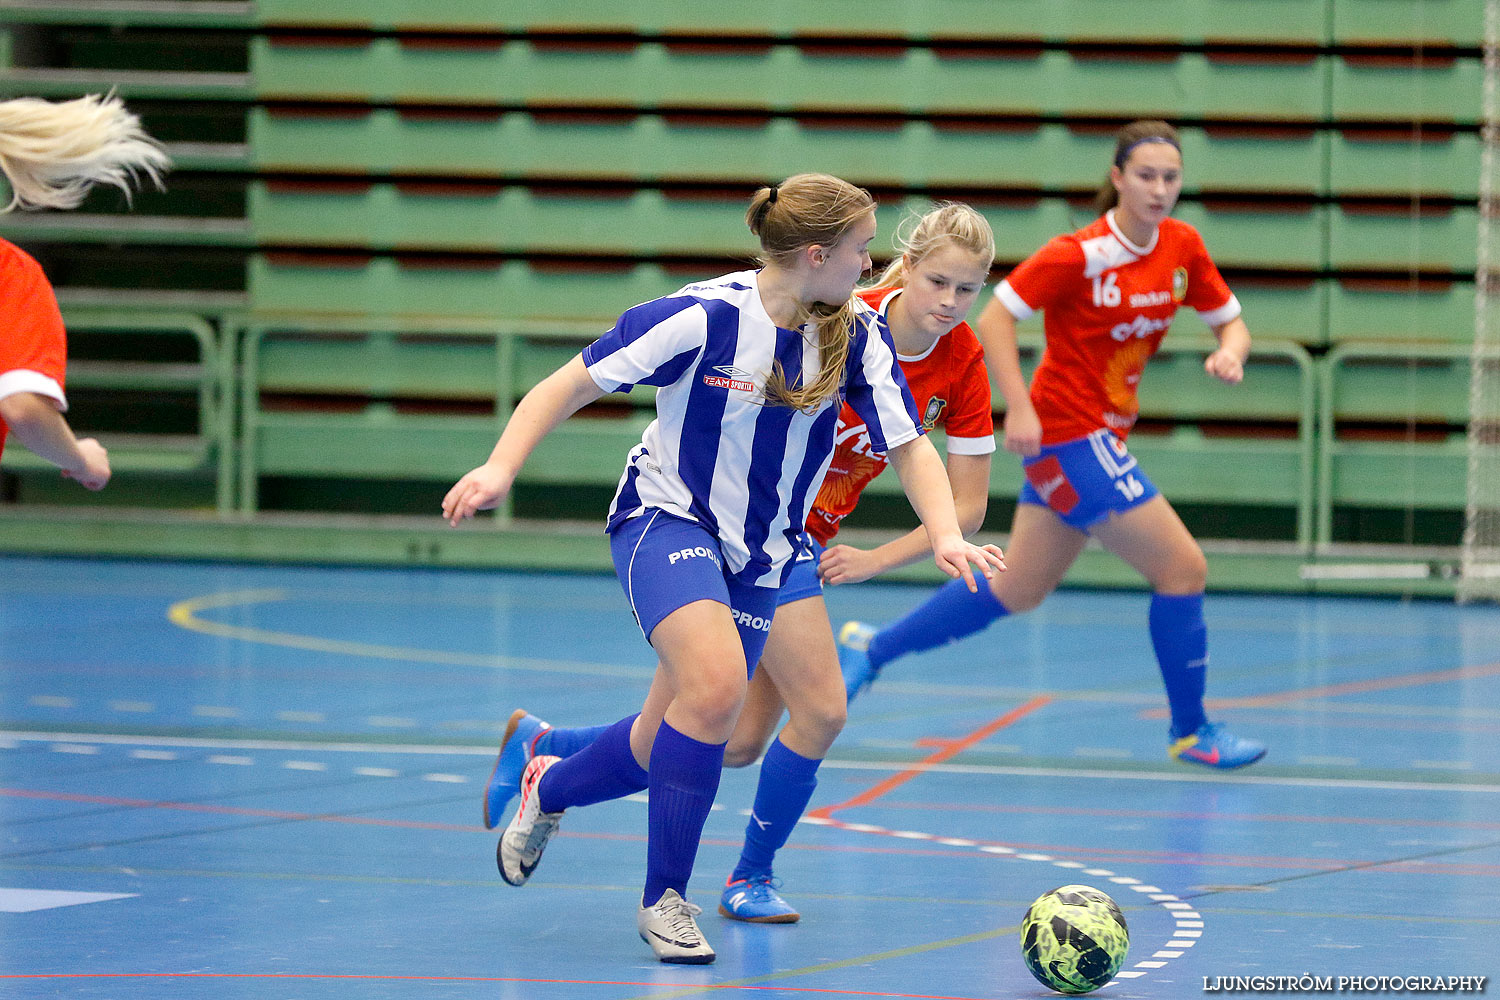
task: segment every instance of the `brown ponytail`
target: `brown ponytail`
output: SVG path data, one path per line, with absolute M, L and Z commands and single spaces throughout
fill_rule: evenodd
M 801 250 L 814 245 L 834 247 L 857 221 L 874 212 L 875 201 L 868 191 L 828 174 L 797 174 L 776 185 L 758 189 L 746 211 L 746 223 L 759 239 L 765 260 L 789 267 Z M 790 386 L 778 360 L 766 382 L 765 396 L 770 403 L 810 412 L 837 393 L 854 330 L 856 306 L 852 297 L 841 303 L 816 303 L 806 306 L 793 323 L 796 328 L 815 321 L 820 361 L 819 372 L 810 383 Z

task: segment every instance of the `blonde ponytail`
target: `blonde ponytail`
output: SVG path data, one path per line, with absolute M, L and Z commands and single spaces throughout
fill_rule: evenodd
M 10 203 L 0 210 L 77 207 L 95 183 L 117 186 L 129 196 L 132 185 L 143 177 L 160 188 L 162 173 L 170 168 L 170 160 L 159 144 L 142 130 L 137 117 L 125 109 L 121 101 L 113 95 L 94 95 L 56 103 L 30 97 L 0 101 L 0 168 L 13 189 Z

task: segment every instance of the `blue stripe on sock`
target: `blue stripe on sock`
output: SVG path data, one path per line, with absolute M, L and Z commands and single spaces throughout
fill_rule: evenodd
M 927 600 L 900 618 L 882 627 L 870 643 L 868 653 L 871 664 L 877 667 L 906 654 L 922 651 L 955 641 L 977 632 L 1009 613 L 981 578 L 978 593 L 971 593 L 962 579 L 951 581 L 940 588 Z

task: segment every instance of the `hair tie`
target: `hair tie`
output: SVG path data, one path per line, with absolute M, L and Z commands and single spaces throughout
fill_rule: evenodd
M 1181 152 L 1181 148 L 1178 142 L 1166 136 L 1159 136 L 1153 135 L 1136 140 L 1126 146 L 1117 153 L 1114 162 L 1114 166 L 1122 168 L 1133 150 L 1139 146 L 1151 143 L 1163 143 L 1171 146 Z
M 769 192 L 767 200 L 767 205 L 772 205 L 776 203 L 779 191 L 779 185 L 773 185 L 769 187 Z

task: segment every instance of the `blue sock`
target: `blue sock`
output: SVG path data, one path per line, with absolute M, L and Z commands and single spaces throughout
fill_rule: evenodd
M 962 579 L 946 583 L 926 601 L 898 619 L 880 628 L 867 649 L 871 664 L 877 668 L 900 656 L 933 648 L 963 638 L 984 628 L 1010 612 L 996 599 L 982 578 L 977 593 L 971 593 Z
M 718 788 L 726 744 L 707 744 L 683 735 L 663 720 L 656 737 L 650 758 L 649 824 L 647 874 L 641 905 L 652 906 L 670 887 L 685 897 L 704 826 Z
M 816 786 L 816 772 L 822 760 L 803 757 L 787 748 L 778 736 L 769 747 L 761 764 L 757 790 L 740 858 L 729 880 L 734 881 L 756 874 L 770 875 L 775 853 L 786 841 L 805 810 Z
M 1203 615 L 1203 595 L 1174 595 L 1154 594 L 1150 605 L 1149 624 L 1151 638 L 1165 686 L 1172 719 L 1172 734 L 1174 738 L 1191 734 L 1206 722 L 1203 701 L 1206 683 L 1207 647 L 1206 626 Z
M 592 743 L 611 727 L 607 725 L 589 727 L 569 727 L 548 729 L 537 738 L 534 751 L 538 755 L 553 755 L 565 758 L 573 755 Z
M 603 728 L 604 732 L 587 747 L 551 766 L 538 786 L 538 807 L 546 813 L 622 797 L 646 788 L 648 783 L 647 772 L 636 762 L 630 747 L 630 731 L 636 714 Z

